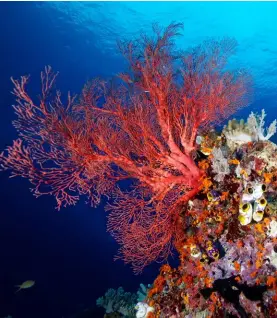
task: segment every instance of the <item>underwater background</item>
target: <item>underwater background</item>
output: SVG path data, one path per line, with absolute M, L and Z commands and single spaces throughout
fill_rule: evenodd
M 10 77 L 18 78 L 22 75 L 30 74 L 29 94 L 35 96 L 40 92 L 40 71 L 47 65 L 51 65 L 55 71 L 59 71 L 57 86 L 64 94 L 69 90 L 74 93 L 79 93 L 86 81 L 94 77 L 108 79 L 126 69 L 126 62 L 118 51 L 116 41 L 123 38 L 131 39 L 143 32 L 150 33 L 153 22 L 157 22 L 162 26 L 166 26 L 173 21 L 184 23 L 183 37 L 177 38 L 177 46 L 184 49 L 199 44 L 208 37 L 217 37 L 228 36 L 235 37 L 239 44 L 236 56 L 231 59 L 230 67 L 243 67 L 250 71 L 254 79 L 254 101 L 249 107 L 240 111 L 239 117 L 246 118 L 250 111 L 260 111 L 263 107 L 267 114 L 266 121 L 270 122 L 277 117 L 277 26 L 275 22 L 277 13 L 277 3 L 270 2 L 14 2 L 0 2 L 0 81 L 1 85 L 0 114 L 0 149 L 4 150 L 17 136 L 11 122 L 15 117 L 11 106 L 14 102 Z M 93 209 L 82 200 L 76 206 L 56 211 L 54 198 L 45 196 L 35 199 L 29 190 L 30 182 L 20 178 L 8 179 L 9 172 L 0 172 L 0 198 L 1 202 L 0 225 L 0 251 L 1 255 L 0 274 L 0 317 L 10 316 L 17 318 L 68 318 L 85 309 L 95 307 L 93 317 L 103 317 L 104 312 L 95 305 L 96 299 L 104 294 L 107 289 L 123 286 L 126 291 L 135 292 L 140 283 L 152 283 L 158 272 L 159 264 L 154 264 L 146 268 L 142 275 L 135 276 L 129 266 L 125 266 L 122 261 L 112 261 L 118 247 L 113 239 L 106 231 L 106 214 L 103 209 L 104 201 L 97 209 Z M 26 280 L 36 280 L 34 288 L 15 294 L 15 286 Z M 276 143 L 276 135 L 271 140 Z

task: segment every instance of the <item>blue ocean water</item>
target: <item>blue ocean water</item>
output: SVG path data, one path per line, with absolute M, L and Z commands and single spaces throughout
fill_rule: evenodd
M 253 76 L 255 99 L 249 107 L 240 111 L 240 116 L 247 116 L 250 111 L 259 111 L 264 107 L 269 123 L 277 116 L 277 26 L 275 22 L 277 13 L 277 3 L 271 2 L 23 2 L 14 3 L 0 2 L 0 75 L 1 81 L 0 150 L 6 148 L 17 136 L 11 122 L 15 117 L 11 106 L 14 102 L 10 77 L 16 78 L 26 74 L 31 74 L 29 93 L 38 96 L 40 89 L 39 74 L 45 65 L 50 65 L 60 73 L 57 85 L 62 92 L 78 93 L 87 80 L 94 77 L 110 78 L 126 68 L 126 63 L 117 50 L 116 41 L 122 38 L 132 39 L 142 32 L 151 32 L 152 23 L 157 22 L 164 27 L 173 21 L 184 22 L 183 36 L 177 40 L 178 47 L 183 49 L 199 44 L 208 37 L 232 36 L 236 38 L 239 44 L 236 56 L 232 58 L 230 67 L 247 67 Z M 76 206 L 56 211 L 53 197 L 34 198 L 29 190 L 30 185 L 28 181 L 20 178 L 8 179 L 9 174 L 1 172 L 0 177 L 1 196 L 0 231 L 0 249 L 1 253 L 0 280 L 0 317 L 10 316 L 17 318 L 67 318 L 86 308 L 95 306 L 96 299 L 104 294 L 107 289 L 122 286 L 129 291 L 136 291 L 140 282 L 151 283 L 157 274 L 159 265 L 155 264 L 146 269 L 142 276 L 134 276 L 130 268 L 119 261 L 114 262 L 113 258 L 118 247 L 106 231 L 106 215 L 101 204 L 97 209 L 92 209 L 82 201 Z M 36 280 L 36 284 L 32 289 L 15 294 L 14 286 L 28 279 Z M 103 317 L 103 312 L 95 308 L 94 317 Z

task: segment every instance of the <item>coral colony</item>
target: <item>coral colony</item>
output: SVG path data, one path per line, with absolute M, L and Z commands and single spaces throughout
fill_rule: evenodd
M 24 176 L 34 185 L 33 192 L 36 197 L 45 194 L 54 195 L 58 208 L 76 203 L 81 195 L 87 195 L 91 206 L 98 206 L 102 195 L 110 199 L 106 209 L 109 213 L 108 230 L 121 246 L 118 257 L 131 264 L 136 274 L 153 261 L 165 261 L 174 248 L 178 251 L 180 260 L 179 268 L 171 268 L 168 264 L 162 265 L 159 275 L 142 299 L 138 300 L 130 294 L 126 296 L 123 290 L 110 291 L 97 302 L 107 310 L 106 316 L 127 317 L 277 317 L 277 146 L 268 140 L 276 131 L 276 120 L 265 130 L 265 111 L 258 114 L 251 113 L 246 122 L 234 119 L 229 121 L 222 131 L 215 130 L 222 122 L 239 109 L 249 104 L 251 96 L 251 78 L 244 70 L 227 70 L 227 60 L 234 52 L 237 43 L 228 37 L 219 41 L 211 40 L 184 53 L 175 49 L 174 40 L 180 30 L 181 24 L 172 24 L 163 31 L 154 26 L 154 37 L 143 36 L 136 41 L 120 43 L 120 49 L 129 62 L 129 72 L 120 75 L 121 83 L 116 86 L 94 80 L 86 84 L 79 97 L 69 95 L 65 104 L 60 92 L 52 94 L 56 75 L 49 66 L 41 73 L 42 93 L 37 104 L 28 94 L 25 87 L 29 78 L 25 76 L 18 80 L 12 79 L 17 103 L 14 108 L 18 117 L 14 124 L 20 135 L 0 158 L 2 169 L 10 169 L 13 176 Z M 131 189 L 123 189 L 119 181 L 132 180 Z

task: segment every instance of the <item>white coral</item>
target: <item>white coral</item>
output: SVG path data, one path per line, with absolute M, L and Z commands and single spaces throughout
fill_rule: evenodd
M 136 314 L 136 318 L 146 318 L 149 312 L 154 312 L 154 308 L 150 306 L 146 303 L 142 302 L 138 302 L 136 306 L 135 307 L 136 311 L 137 310 Z
M 271 265 L 273 265 L 276 269 L 277 267 L 277 253 L 273 252 L 275 251 L 273 249 L 271 253 L 268 257 Z
M 267 234 L 269 237 L 273 237 L 273 238 L 277 237 L 277 224 L 276 220 L 272 220 L 269 224 Z
M 276 119 L 274 120 L 266 130 L 266 135 L 264 127 L 266 114 L 264 108 L 261 113 L 261 115 L 255 115 L 252 111 L 250 114 L 247 120 L 247 126 L 251 133 L 253 141 L 259 141 L 268 140 L 276 133 L 277 129 L 277 123 Z
M 263 141 L 268 140 L 276 133 L 277 129 L 277 122 L 275 119 L 266 130 L 266 133 L 264 128 L 265 122 L 265 110 L 263 109 L 260 116 L 251 112 L 246 122 L 244 122 L 242 118 L 239 122 L 235 119 L 229 120 L 227 125 L 223 129 L 223 134 L 225 135 L 228 147 L 232 150 L 236 149 L 240 145 L 250 142 Z
M 212 167 L 213 171 L 216 175 L 214 179 L 219 182 L 223 181 L 224 177 L 230 173 L 230 169 L 229 166 L 228 161 L 224 156 L 221 149 L 219 148 L 214 148 L 212 152 L 213 157 L 212 158 Z

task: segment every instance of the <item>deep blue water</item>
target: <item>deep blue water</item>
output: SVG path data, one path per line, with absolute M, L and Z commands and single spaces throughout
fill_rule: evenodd
M 268 121 L 272 121 L 277 115 L 277 27 L 275 22 L 277 11 L 277 3 L 202 3 L 112 2 L 108 3 L 98 2 L 8 3 L 0 2 L 0 80 L 1 86 L 0 111 L 0 149 L 2 150 L 16 138 L 16 132 L 10 122 L 15 118 L 11 105 L 15 102 L 10 92 L 12 88 L 10 76 L 17 78 L 22 75 L 31 74 L 29 89 L 30 94 L 37 95 L 40 88 L 39 75 L 45 64 L 60 72 L 57 85 L 62 92 L 79 92 L 86 80 L 98 76 L 108 78 L 125 69 L 125 63 L 122 57 L 117 53 L 116 40 L 123 37 L 130 38 L 138 35 L 142 30 L 149 32 L 152 22 L 158 22 L 165 27 L 173 20 L 185 23 L 184 37 L 178 40 L 178 46 L 185 48 L 202 42 L 206 37 L 217 36 L 235 36 L 239 43 L 237 56 L 231 60 L 233 66 L 248 67 L 254 77 L 255 99 L 252 105 L 241 111 L 239 115 L 246 116 L 252 110 L 266 109 Z M 97 209 L 92 209 L 81 200 L 76 206 L 56 211 L 53 197 L 34 198 L 29 190 L 30 185 L 28 181 L 20 178 L 8 179 L 8 173 L 2 172 L 0 176 L 0 202 L 1 206 L 0 221 L 0 318 L 9 314 L 14 318 L 66 318 L 83 308 L 94 306 L 96 298 L 103 295 L 107 289 L 122 286 L 129 291 L 135 292 L 140 282 L 151 283 L 157 274 L 158 266 L 155 264 L 146 269 L 142 276 L 134 276 L 130 268 L 119 261 L 112 261 L 118 247 L 105 229 L 106 215 L 101 204 Z M 36 284 L 32 289 L 15 294 L 14 286 L 28 279 L 36 280 Z M 103 311 L 95 309 L 95 317 L 103 317 Z

